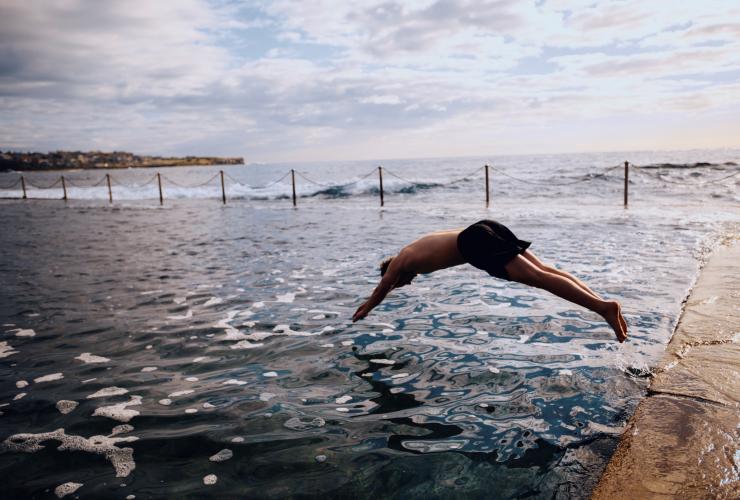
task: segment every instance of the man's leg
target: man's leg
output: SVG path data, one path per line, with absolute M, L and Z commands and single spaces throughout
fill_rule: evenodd
M 619 341 L 623 342 L 627 337 L 627 333 L 620 321 L 621 311 L 617 301 L 606 301 L 589 293 L 575 282 L 558 274 L 543 270 L 522 256 L 518 255 L 506 264 L 505 268 L 511 280 L 535 287 L 544 289 L 560 297 L 597 313 L 605 319 L 613 329 Z
M 534 253 L 529 250 L 527 250 L 521 255 L 542 270 L 545 271 L 562 276 L 572 281 L 582 288 L 582 289 L 596 298 L 601 300 L 602 298 L 599 294 L 594 291 L 583 282 L 569 273 L 548 265 L 539 260 Z M 627 332 L 627 324 L 620 310 L 619 320 L 623 331 Z
M 535 254 L 529 250 L 527 250 L 521 255 L 540 269 L 544 271 L 559 275 L 572 281 L 588 293 L 594 297 L 601 300 L 601 296 L 595 292 L 579 279 L 567 272 L 545 264 L 537 258 Z

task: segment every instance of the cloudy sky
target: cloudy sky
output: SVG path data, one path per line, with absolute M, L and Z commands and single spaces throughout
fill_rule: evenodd
M 740 147 L 740 4 L 737 0 L 493 1 L 457 0 L 416 1 L 292 0 L 258 1 L 224 0 L 16 0 L 0 0 L 0 149 L 44 150 L 65 149 L 115 149 L 154 154 L 240 155 L 251 161 L 360 159 L 654 149 Z

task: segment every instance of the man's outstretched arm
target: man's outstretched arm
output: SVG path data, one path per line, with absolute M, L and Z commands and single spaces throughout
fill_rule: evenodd
M 383 301 L 386 296 L 395 285 L 400 276 L 402 266 L 401 259 L 397 256 L 392 260 L 379 284 L 375 288 L 371 296 L 357 309 L 352 318 L 353 322 L 363 319 L 370 311 Z

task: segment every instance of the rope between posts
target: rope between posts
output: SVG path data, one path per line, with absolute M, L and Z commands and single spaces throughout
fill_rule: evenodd
M 551 186 L 563 186 L 576 184 L 584 182 L 588 182 L 595 179 L 600 177 L 604 177 L 607 173 L 615 169 L 620 167 L 620 165 L 616 165 L 607 169 L 603 172 L 592 177 L 584 178 L 573 181 L 563 182 L 559 183 L 553 182 L 540 182 L 522 179 L 511 175 L 495 167 L 490 167 L 495 171 L 505 176 L 518 181 L 521 182 L 534 185 Z
M 472 176 L 474 174 L 485 168 L 485 166 L 481 166 L 483 167 L 479 167 L 468 174 L 464 176 L 457 179 L 451 180 L 453 181 L 448 181 L 447 184 L 453 184 L 466 180 Z
M 172 180 L 163 174 L 161 177 L 168 182 L 178 187 L 183 188 L 188 188 L 201 187 L 209 184 L 220 175 L 220 171 L 206 181 L 198 184 L 192 185 L 184 185 Z
M 334 185 L 325 183 L 321 183 L 314 181 L 306 176 L 305 174 L 299 171 L 296 171 L 296 175 L 297 174 L 302 178 L 308 182 L 315 185 L 322 187 L 334 187 Z
M 226 177 L 235 183 L 240 185 L 244 185 L 251 189 L 264 189 L 276 184 L 280 182 L 286 178 L 292 172 L 287 171 L 283 176 L 273 181 L 261 186 L 252 186 L 247 184 L 243 184 L 237 180 L 227 173 L 224 173 Z
M 731 174 L 720 178 L 702 182 L 680 181 L 671 180 L 663 177 L 659 174 L 650 172 L 644 167 L 640 166 L 632 165 L 638 172 L 660 181 L 673 184 L 687 186 L 700 186 L 718 183 L 736 176 L 740 174 L 740 169 Z
M 112 184 L 122 187 L 127 187 L 140 188 L 152 183 L 156 180 L 156 174 L 155 174 L 145 182 L 140 184 L 133 183 L 131 184 L 124 184 L 118 181 L 115 177 L 111 176 L 111 180 Z
M 16 182 L 6 187 L 7 186 L 0 186 L 0 190 L 7 190 L 12 189 L 19 185 L 21 182 L 21 178 L 19 177 L 16 181 Z
M 389 170 L 385 170 L 386 173 L 404 182 L 414 185 L 420 185 L 423 184 L 415 181 L 413 181 L 409 180 L 398 175 Z
M 32 183 L 30 180 L 26 179 L 26 184 L 31 187 L 38 189 L 44 190 L 45 189 L 50 189 L 55 187 L 61 183 L 61 177 L 48 186 L 40 186 Z

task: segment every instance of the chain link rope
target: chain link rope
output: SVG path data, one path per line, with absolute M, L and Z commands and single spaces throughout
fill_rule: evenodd
M 702 182 L 682 181 L 677 181 L 665 178 L 658 173 L 653 173 L 646 169 L 650 167 L 631 165 L 638 172 L 659 181 L 677 185 L 688 186 L 701 186 L 715 184 L 736 176 L 740 174 L 740 169 L 731 174 L 720 178 Z

